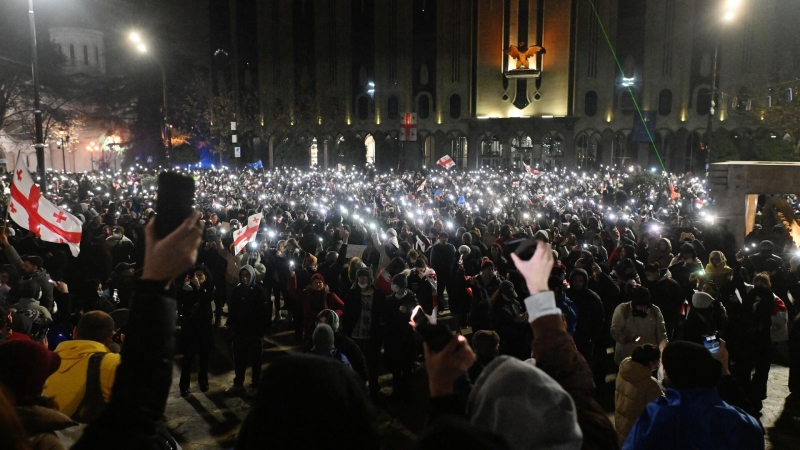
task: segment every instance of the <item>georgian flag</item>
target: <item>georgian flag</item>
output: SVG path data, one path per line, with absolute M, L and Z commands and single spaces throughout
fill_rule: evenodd
M 447 169 L 448 169 L 455 166 L 456 165 L 449 155 L 445 155 L 437 161 L 437 164 Z
M 49 242 L 67 244 L 73 256 L 79 255 L 82 230 L 82 223 L 74 216 L 53 204 L 42 196 L 39 188 L 33 181 L 29 173 L 23 158 L 18 158 L 17 165 L 13 175 L 11 190 L 11 196 L 8 206 L 8 213 L 12 220 L 20 226 L 30 231 L 44 241 Z
M 263 217 L 261 212 L 259 213 L 248 217 L 247 226 L 237 230 L 233 233 L 235 254 L 239 254 L 244 247 L 249 243 L 255 241 L 259 229 L 260 223 Z
M 524 163 L 523 163 L 525 170 L 530 174 L 535 177 L 538 177 L 541 173 L 540 171 L 536 170 Z

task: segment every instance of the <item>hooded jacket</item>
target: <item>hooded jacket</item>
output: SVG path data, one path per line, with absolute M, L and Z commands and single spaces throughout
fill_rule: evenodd
M 647 260 L 648 264 L 658 263 L 661 268 L 668 268 L 674 256 L 672 253 L 672 246 L 670 240 L 661 237 L 653 248 L 649 248 L 649 254 Z M 659 244 L 665 243 L 667 248 L 663 251 L 659 249 Z
M 344 304 L 340 298 L 334 293 L 328 290 L 327 285 L 320 291 L 313 290 L 310 286 L 302 290 L 298 289 L 297 276 L 288 279 L 288 293 L 299 302 L 303 309 L 304 335 L 304 339 L 311 339 L 315 327 L 314 320 L 321 311 L 328 309 L 335 311 L 337 315 L 341 316 L 343 312 Z
M 655 449 L 753 450 L 765 449 L 764 435 L 758 422 L 742 410 L 728 404 L 721 399 L 716 387 L 680 390 L 668 389 L 664 396 L 649 404 L 638 418 L 622 446 L 622 450 Z
M 599 296 L 593 291 L 588 288 L 589 278 L 586 272 L 582 269 L 574 269 L 570 275 L 570 287 L 566 291 L 567 295 L 577 308 L 577 320 L 575 330 L 573 337 L 579 350 L 586 356 L 587 347 L 591 347 L 592 342 L 600 343 L 604 341 L 606 330 L 604 309 L 603 304 Z M 574 285 L 574 279 L 579 276 L 583 277 L 585 281 L 584 286 L 579 289 Z
M 42 306 L 48 309 L 48 310 L 53 308 L 53 286 L 50 282 L 50 276 L 46 271 L 40 268 L 39 270 L 29 275 L 23 273 L 23 279 L 33 279 L 37 281 L 42 291 L 41 296 L 39 300 Z M 9 262 L 22 273 L 22 266 L 23 262 L 21 258 L 14 247 L 9 245 L 4 250 L 6 256 Z
M 652 375 L 650 368 L 634 361 L 629 357 L 623 360 L 619 367 L 619 372 L 616 379 L 615 404 L 615 426 L 619 439 L 619 445 L 623 444 L 628 434 L 639 416 L 649 403 L 661 397 L 662 393 L 657 381 Z
M 240 284 L 234 288 L 228 303 L 229 311 L 227 325 L 231 328 L 234 337 L 256 337 L 261 338 L 271 325 L 271 304 L 264 288 L 256 283 L 256 271 L 251 265 L 244 265 L 240 271 Z M 250 275 L 249 284 L 245 285 L 241 282 L 241 271 L 247 271 Z
M 630 356 L 634 348 L 648 343 L 658 347 L 667 344 L 667 336 L 665 323 L 660 309 L 654 305 L 650 305 L 647 309 L 646 317 L 638 317 L 633 314 L 632 302 L 626 302 L 617 307 L 612 318 L 611 333 L 612 337 L 616 342 L 614 359 L 617 364 L 621 364 L 622 360 Z M 625 338 L 634 336 L 638 334 L 642 338 L 637 342 L 625 342 Z
M 718 332 L 724 336 L 727 325 L 727 317 L 725 307 L 706 292 L 695 292 L 692 297 L 692 305 L 687 315 L 683 330 L 683 340 L 703 344 L 703 335 Z
M 100 389 L 107 404 L 110 400 L 112 389 L 115 380 L 117 369 L 121 361 L 120 354 L 111 353 L 109 349 L 101 343 L 89 340 L 69 340 L 58 345 L 54 352 L 61 357 L 61 363 L 57 371 L 48 378 L 43 394 L 54 399 L 58 403 L 60 412 L 70 417 L 74 415 L 86 392 L 87 370 L 90 357 L 96 353 L 106 353 L 102 360 L 100 368 Z

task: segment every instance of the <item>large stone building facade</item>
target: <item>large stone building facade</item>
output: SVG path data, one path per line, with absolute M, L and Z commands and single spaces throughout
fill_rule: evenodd
M 708 124 L 715 45 L 718 39 L 718 93 L 713 128 L 732 131 L 755 126 L 751 115 L 734 112 L 731 93 L 766 80 L 776 69 L 774 20 L 778 11 L 778 0 L 743 1 L 746 14 L 723 26 L 716 0 L 266 0 L 258 3 L 259 86 L 262 110 L 267 121 L 275 101 L 295 106 L 299 96 L 311 92 L 321 117 L 330 101 L 343 106 L 334 126 L 313 137 L 315 157 L 308 160 L 323 166 L 332 165 L 331 146 L 343 139 L 365 140 L 365 150 L 380 168 L 432 166 L 439 157 L 449 154 L 463 170 L 485 167 L 521 167 L 521 162 L 544 167 L 597 167 L 602 164 L 659 166 L 654 145 L 668 170 L 679 172 L 695 169 L 704 162 L 704 138 Z M 525 47 L 540 46 L 546 50 L 530 58 L 527 70 L 515 71 L 516 61 L 505 50 L 524 41 Z M 400 142 L 401 118 L 407 113 L 416 113 L 418 138 L 415 142 Z M 654 143 L 633 131 L 638 107 L 648 123 Z M 273 161 L 274 138 L 263 147 L 264 158 Z

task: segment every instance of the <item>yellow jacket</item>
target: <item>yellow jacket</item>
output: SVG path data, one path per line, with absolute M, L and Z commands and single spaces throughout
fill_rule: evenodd
M 55 351 L 61 358 L 60 368 L 47 379 L 43 394 L 54 399 L 59 406 L 59 412 L 71 417 L 75 413 L 85 394 L 86 379 L 89 359 L 93 353 L 108 353 L 102 360 L 100 371 L 100 383 L 104 401 L 109 402 L 117 368 L 120 363 L 120 355 L 112 353 L 106 346 L 99 342 L 87 340 L 72 340 L 63 342 L 57 346 Z
M 637 419 L 649 403 L 659 398 L 663 394 L 657 382 L 652 376 L 649 367 L 640 364 L 627 357 L 622 362 L 619 367 L 619 372 L 616 379 L 615 406 L 615 426 L 618 436 L 619 444 L 622 445 Z

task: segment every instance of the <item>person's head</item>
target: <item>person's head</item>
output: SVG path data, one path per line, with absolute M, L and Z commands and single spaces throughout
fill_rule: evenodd
M 458 252 L 460 256 L 461 257 L 465 257 L 469 255 L 471 251 L 470 247 L 466 245 L 462 245 L 458 247 Z
M 118 264 L 115 268 L 115 273 L 122 277 L 127 278 L 133 277 L 135 271 L 135 267 L 133 264 L 123 263 Z
M 648 281 L 653 282 L 658 281 L 660 277 L 660 267 L 658 263 L 648 264 L 645 268 L 645 274 Z
M 203 266 L 199 266 L 193 269 L 193 276 L 197 279 L 199 284 L 202 285 L 208 281 L 209 281 L 210 275 L 207 268 Z
M 582 445 L 582 433 L 577 421 L 576 407 L 572 398 L 560 384 L 540 369 L 531 361 L 523 361 L 504 355 L 497 357 L 483 369 L 481 376 L 476 381 L 468 400 L 467 409 L 471 423 L 476 426 L 484 426 L 507 441 L 514 444 L 513 448 L 525 449 L 554 448 L 565 450 L 579 450 Z
M 329 325 L 334 332 L 338 331 L 339 325 L 339 319 L 337 314 L 331 310 L 327 309 L 322 311 L 317 315 L 316 322 L 318 324 L 325 324 Z
M 771 282 L 770 275 L 766 272 L 762 272 L 755 275 L 753 279 L 753 286 L 758 287 L 771 288 Z
M 548 279 L 548 286 L 549 290 L 554 292 L 557 297 L 562 293 L 564 286 L 564 282 L 562 278 L 558 276 L 551 275 Z
M 404 295 L 407 287 L 407 275 L 404 273 L 400 273 L 392 277 L 392 281 L 391 286 L 393 292 L 399 297 Z
M 253 406 L 243 423 L 237 438 L 236 448 L 248 449 L 265 448 L 286 449 L 290 448 L 307 449 L 341 447 L 356 450 L 377 450 L 380 446 L 380 436 L 375 412 L 363 383 L 352 369 L 334 359 L 311 355 L 286 355 L 269 364 L 262 377 L 262 386 L 280 386 L 280 389 L 260 389 Z
M 759 249 L 761 254 L 765 255 L 769 255 L 773 254 L 774 249 L 774 245 L 771 241 L 767 240 L 765 240 L 760 243 Z
M 683 261 L 688 263 L 693 262 L 696 257 L 696 252 L 695 247 L 688 243 L 686 243 L 681 246 L 680 251 L 680 256 Z
M 505 280 L 499 284 L 498 292 L 506 299 L 510 300 L 518 298 L 514 285 L 511 281 Z
M 325 280 L 323 275 L 319 273 L 315 273 L 311 278 L 310 284 L 310 288 L 315 291 L 320 291 L 324 290 L 325 286 Z
M 253 286 L 255 283 L 255 269 L 248 264 L 242 267 L 239 272 L 239 277 L 240 283 L 244 286 Z
M 418 276 L 422 277 L 423 275 L 427 269 L 427 267 L 425 263 L 422 259 L 417 259 L 414 264 L 414 268 Z
M 571 288 L 579 291 L 584 289 L 587 287 L 588 275 L 585 269 L 577 268 L 572 270 L 569 277 L 570 283 Z
M 329 324 L 320 321 L 316 326 L 312 336 L 313 347 L 312 350 L 321 353 L 327 353 L 334 349 L 334 332 L 332 328 Z
M 473 335 L 472 341 L 472 345 L 475 351 L 477 360 L 484 366 L 496 357 L 498 356 L 500 339 L 498 334 L 494 331 L 490 330 L 480 330 Z
M 28 399 L 33 399 L 40 395 L 48 377 L 58 369 L 61 359 L 59 355 L 49 350 L 40 343 L 30 340 L 14 340 L 0 343 L 0 383 L 8 389 L 15 399 L 17 404 Z
M 491 258 L 494 260 L 498 259 L 502 254 L 502 249 L 499 244 L 492 244 L 490 248 Z
M 462 243 L 465 245 L 471 245 L 472 243 L 472 235 L 468 233 L 465 233 L 461 235 Z
M 111 344 L 111 340 L 115 331 L 115 326 L 114 321 L 109 314 L 98 310 L 94 310 L 86 313 L 82 315 L 77 325 L 73 331 L 73 339 L 80 340 L 87 340 L 101 343 L 107 346 Z
M 633 351 L 630 358 L 635 362 L 649 368 L 651 372 L 658 367 L 661 357 L 661 353 L 658 347 L 649 344 L 645 344 L 642 346 L 637 346 Z
M 356 280 L 358 287 L 362 290 L 367 290 L 371 289 L 372 282 L 373 280 L 370 268 L 360 268 L 356 273 Z
M 682 341 L 675 341 L 668 344 L 662 354 L 662 362 L 664 370 L 665 384 L 679 390 L 716 387 L 721 375 L 722 364 L 703 346 L 694 342 Z
M 631 302 L 632 312 L 635 316 L 644 317 L 647 315 L 647 311 L 650 307 L 652 303 L 651 302 L 650 293 L 648 289 L 643 287 L 636 287 L 631 292 Z
M 671 246 L 670 242 L 666 239 L 661 238 L 658 242 L 657 245 L 658 250 L 662 252 L 670 252 L 671 250 Z
M 338 253 L 334 251 L 330 251 L 326 253 L 326 262 L 329 263 L 333 263 L 337 260 L 338 256 Z
M 449 237 L 449 233 L 442 231 L 444 232 L 439 233 L 438 238 L 439 243 L 443 245 L 448 243 Z
M 42 258 L 38 256 L 34 255 L 27 255 L 22 257 L 23 262 L 21 267 L 23 272 L 28 275 L 35 273 L 41 269 L 43 264 Z
M 26 298 L 35 300 L 39 300 L 42 291 L 41 287 L 39 283 L 36 279 L 30 279 L 25 281 L 20 284 L 19 292 L 20 298 Z
M 726 259 L 723 253 L 719 251 L 712 251 L 709 256 L 709 263 L 714 267 L 720 268 L 726 266 Z
M 495 267 L 494 263 L 488 258 L 482 261 L 480 269 L 482 276 L 488 278 L 494 275 Z

